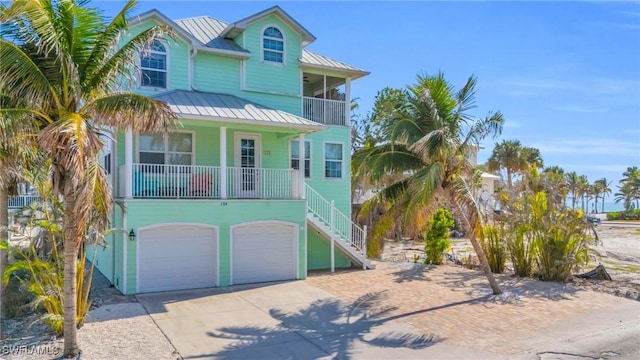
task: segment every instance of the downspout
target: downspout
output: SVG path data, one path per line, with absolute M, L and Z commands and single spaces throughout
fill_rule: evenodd
M 193 64 L 196 56 L 198 52 L 198 49 L 193 47 L 194 46 L 190 45 L 190 56 L 188 64 L 188 81 L 189 89 L 197 91 L 197 90 L 194 85 L 195 81 L 194 70 L 194 66 Z

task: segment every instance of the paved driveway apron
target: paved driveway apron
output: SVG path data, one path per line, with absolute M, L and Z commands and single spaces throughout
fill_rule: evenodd
M 640 354 L 638 339 L 640 335 L 640 302 L 556 284 L 510 278 L 506 276 L 499 276 L 505 294 L 498 297 L 491 296 L 481 272 L 446 266 L 427 268 L 418 266 L 380 263 L 375 271 L 352 271 L 333 274 L 313 274 L 305 281 L 234 286 L 223 288 L 139 295 L 138 299 L 184 359 L 498 359 L 603 358 L 616 354 L 631 359 Z

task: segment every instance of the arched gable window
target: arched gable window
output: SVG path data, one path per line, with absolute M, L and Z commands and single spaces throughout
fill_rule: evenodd
M 140 54 L 141 82 L 141 86 L 146 87 L 163 88 L 167 88 L 167 50 L 164 44 L 158 40 L 154 40 L 150 47 L 149 45 L 143 49 Z
M 278 29 L 272 26 L 266 28 L 263 33 L 263 60 L 266 61 L 278 63 L 283 63 L 284 55 L 284 38 L 282 32 Z

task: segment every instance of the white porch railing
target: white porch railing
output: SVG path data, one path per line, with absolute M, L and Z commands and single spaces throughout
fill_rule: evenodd
M 221 168 L 216 166 L 133 164 L 133 172 L 132 179 L 127 179 L 124 166 L 119 167 L 119 197 L 125 197 L 126 181 L 132 181 L 132 197 L 137 198 L 166 198 L 215 199 L 222 198 Z M 271 199 L 300 199 L 298 187 L 298 170 L 288 169 L 243 168 L 228 167 L 226 173 L 227 187 L 226 198 L 231 199 L 248 198 Z
M 326 99 L 310 97 L 303 97 L 303 117 L 310 120 L 327 125 L 346 125 L 345 117 L 346 115 L 346 102 L 344 101 Z
M 299 198 L 297 187 L 298 170 L 288 169 L 247 168 L 236 167 L 228 167 L 227 172 L 228 198 L 250 198 L 273 199 L 286 199 Z
M 10 196 L 8 200 L 8 209 L 16 209 L 25 207 L 29 206 L 34 202 L 42 202 L 42 197 L 35 195 L 20 195 L 16 196 Z
M 346 242 L 356 249 L 360 253 L 366 256 L 366 231 L 355 223 L 347 216 L 335 208 L 334 201 L 330 202 L 323 197 L 311 187 L 305 184 L 305 192 L 307 201 L 307 205 L 310 212 L 328 226 L 339 236 L 341 240 Z

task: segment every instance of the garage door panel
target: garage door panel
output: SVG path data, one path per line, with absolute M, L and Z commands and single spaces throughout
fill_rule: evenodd
M 168 225 L 151 229 L 141 230 L 139 234 L 138 263 L 138 283 L 139 292 L 146 292 L 188 289 L 215 286 L 217 277 L 217 230 L 212 228 L 193 226 L 182 226 Z
M 297 247 L 295 242 L 297 230 L 297 226 L 285 224 L 267 224 L 263 223 L 238 227 L 233 230 L 232 238 L 233 283 L 237 284 L 255 282 L 284 280 L 295 279 L 297 274 L 296 263 Z

